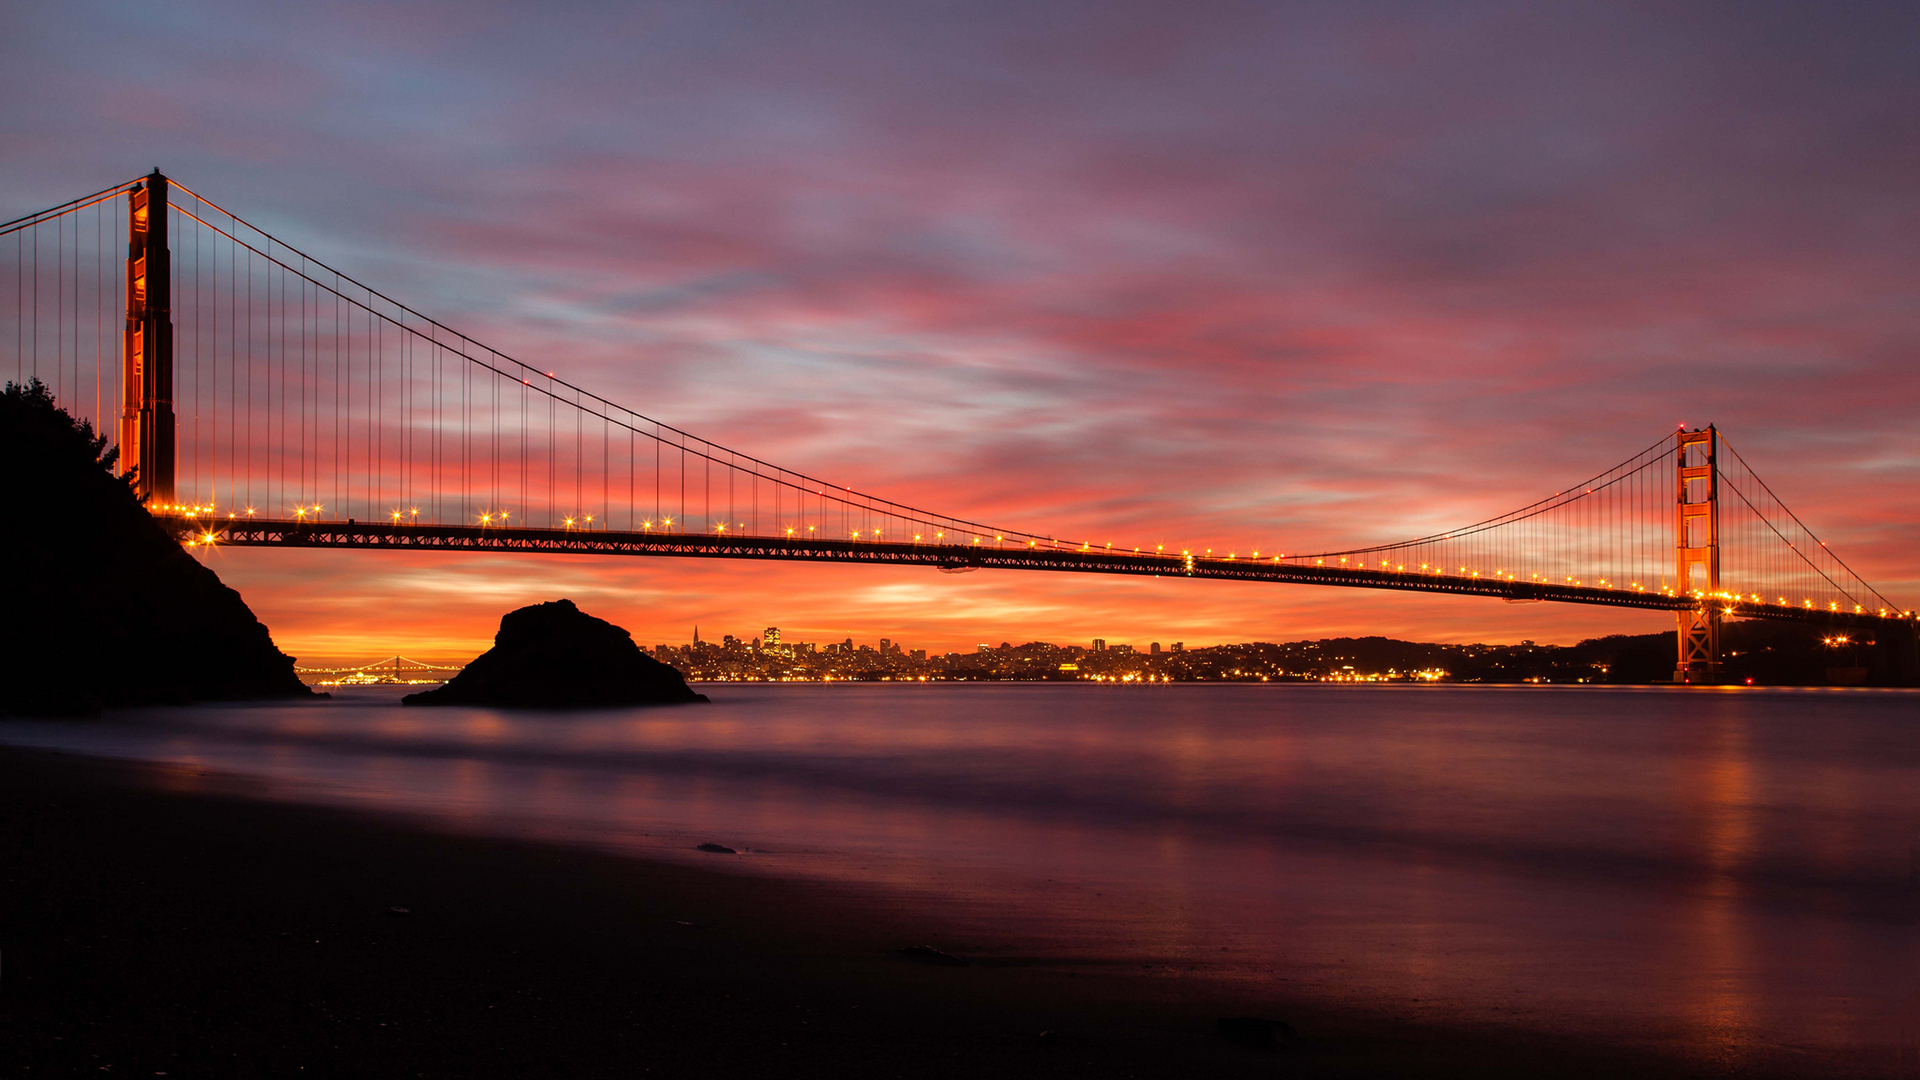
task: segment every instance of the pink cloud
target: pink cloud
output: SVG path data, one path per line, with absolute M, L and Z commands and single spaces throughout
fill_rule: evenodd
M 1172 23 L 1149 5 L 1025 5 L 958 16 L 907 9 L 570 8 L 536 18 L 501 8 L 444 21 L 445 8 L 326 5 L 284 24 L 238 8 L 182 11 L 154 30 L 180 47 L 140 51 L 118 30 L 81 41 L 70 19 L 41 15 L 8 50 L 16 115 L 101 133 L 2 165 L 21 192 L 144 168 L 151 148 L 186 180 L 478 337 L 650 414 L 751 453 L 902 501 L 1048 534 L 1202 546 L 1330 547 L 1405 536 L 1518 506 L 1635 451 L 1678 422 L 1718 422 L 1795 507 L 1867 576 L 1899 594 L 1920 594 L 1906 533 L 1920 511 L 1915 439 L 1920 111 L 1906 12 L 1876 9 L 1824 15 L 1815 42 L 1791 13 L 1657 9 L 1205 6 Z M 770 621 L 954 646 L 989 637 L 1228 639 L 1375 631 L 1409 637 L 1557 639 L 1646 623 L 1641 615 L 1300 590 L 979 574 L 930 582 L 905 572 L 667 562 L 520 570 L 481 560 L 230 553 L 221 566 L 296 644 L 389 633 L 378 612 L 457 580 L 464 599 L 417 612 L 422 635 L 466 648 L 487 635 L 500 606 L 557 588 L 600 589 L 618 611 L 621 582 L 648 581 L 648 604 L 624 609 L 637 634 L 709 617 L 745 634 Z M 166 139 L 120 103 L 127 86 L 164 88 Z

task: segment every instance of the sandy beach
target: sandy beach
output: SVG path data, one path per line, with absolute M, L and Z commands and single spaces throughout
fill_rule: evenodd
M 0 1063 L 14 1076 L 1065 1076 L 1584 1076 L 1728 1074 L 1707 1048 L 1678 1048 L 1671 1057 L 1624 1050 L 1586 1036 L 1420 1025 L 1396 1017 L 1242 992 L 1196 973 L 1127 970 L 1117 963 L 1024 961 L 978 941 L 957 941 L 886 899 L 825 885 L 784 882 L 517 842 L 411 830 L 346 812 L 251 800 L 240 782 L 186 768 L 120 764 L 54 753 L 5 749 L 0 766 Z M 1220 1037 L 1220 1017 L 1284 1019 L 1297 1033 L 1280 1052 L 1248 1050 Z M 961 968 L 913 961 L 898 951 L 917 944 L 993 956 Z M 1812 1075 L 1824 1071 L 1785 1052 L 1764 1066 L 1745 1060 L 1740 1075 Z

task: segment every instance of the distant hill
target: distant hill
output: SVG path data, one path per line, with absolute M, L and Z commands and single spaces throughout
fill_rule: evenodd
M 312 696 L 240 595 L 189 555 L 151 517 L 112 468 L 118 452 L 105 447 L 106 440 L 59 408 L 36 379 L 24 387 L 10 383 L 0 395 L 0 575 L 0 709 L 17 715 L 91 714 L 104 706 L 174 703 L 198 700 Z

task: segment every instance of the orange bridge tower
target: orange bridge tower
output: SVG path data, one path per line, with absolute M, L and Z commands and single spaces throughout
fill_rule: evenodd
M 155 505 L 170 505 L 175 499 L 175 418 L 173 410 L 173 331 L 170 308 L 171 273 L 168 234 L 169 182 L 157 169 L 129 194 L 130 225 L 126 290 L 127 308 L 123 347 L 123 407 L 119 432 L 120 466 L 135 470 L 135 493 Z
M 1674 683 L 1714 683 L 1719 679 L 1720 577 L 1717 452 L 1718 443 L 1716 427 L 1709 425 L 1703 430 L 1676 433 L 1676 594 L 1696 598 L 1694 607 L 1677 612 L 1678 652 Z

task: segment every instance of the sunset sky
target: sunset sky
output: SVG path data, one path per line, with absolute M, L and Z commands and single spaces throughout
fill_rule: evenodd
M 1717 423 L 1798 514 L 1896 602 L 1920 603 L 1920 6 L 1905 4 L 870 3 L 348 4 L 14 4 L 0 22 L 0 218 L 51 205 L 156 166 L 335 264 L 488 343 L 707 438 L 873 493 L 1013 528 L 1154 543 L 1307 549 L 1402 539 L 1510 510 L 1625 458 L 1679 424 Z M 566 596 L 650 644 L 781 628 L 798 640 L 893 639 L 939 651 L 1008 640 L 1212 642 L 1370 634 L 1448 641 L 1556 641 L 1672 627 L 1658 614 L 1354 591 L 1165 580 L 697 561 L 227 549 L 208 560 L 302 660 L 472 655 L 511 607 Z

